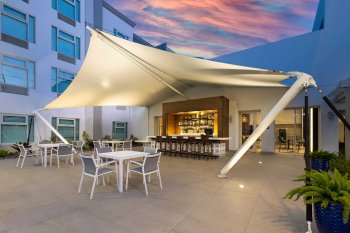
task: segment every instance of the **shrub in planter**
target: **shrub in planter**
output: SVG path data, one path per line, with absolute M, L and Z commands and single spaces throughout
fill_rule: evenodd
M 307 177 L 311 180 L 302 186 L 293 189 L 288 192 L 284 198 L 288 198 L 290 199 L 296 196 L 295 200 L 297 200 L 301 197 L 303 197 L 306 204 L 314 204 L 315 220 L 319 233 L 346 233 L 350 232 L 349 212 L 350 210 L 350 182 L 347 174 L 341 175 L 336 168 L 333 176 L 328 173 L 329 172 L 312 170 L 311 172 L 306 172 L 304 175 L 297 177 L 296 181 L 305 181 Z
M 89 134 L 85 131 L 84 130 L 82 136 L 84 143 L 84 144 L 83 148 L 86 150 L 92 150 L 94 147 L 93 142 L 92 138 L 91 140 Z
M 6 150 L 0 149 L 0 158 L 4 158 L 8 156 L 10 154 L 8 150 Z
M 329 161 L 337 156 L 335 155 L 337 154 L 326 151 L 320 150 L 322 151 L 315 151 L 310 154 L 311 162 L 311 168 L 317 170 L 319 170 L 328 171 L 329 167 Z
M 350 174 L 350 161 L 348 160 L 346 160 L 346 158 L 344 154 L 339 154 L 339 155 L 335 157 L 331 160 L 329 162 L 329 168 L 332 172 L 333 171 L 336 169 L 343 175 L 347 174 L 346 173 Z

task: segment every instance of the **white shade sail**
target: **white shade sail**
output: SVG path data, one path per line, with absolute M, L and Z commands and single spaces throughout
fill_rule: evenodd
M 283 86 L 280 81 L 289 77 L 286 73 L 253 68 L 216 62 L 172 53 L 135 43 L 95 30 L 91 30 L 91 38 L 87 55 L 81 68 L 74 80 L 62 95 L 43 108 L 47 109 L 90 106 L 111 106 L 115 105 L 136 106 L 148 106 L 174 94 L 175 92 L 180 93 L 187 88 L 200 85 L 231 86 L 245 86 L 276 87 Z

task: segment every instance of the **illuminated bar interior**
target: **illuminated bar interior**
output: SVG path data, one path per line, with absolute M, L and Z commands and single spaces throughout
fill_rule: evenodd
M 169 114 L 167 120 L 167 130 L 166 135 L 189 135 L 198 136 L 204 134 L 206 129 L 212 130 L 214 137 L 218 136 L 218 110 L 205 110 L 201 111 L 179 112 Z

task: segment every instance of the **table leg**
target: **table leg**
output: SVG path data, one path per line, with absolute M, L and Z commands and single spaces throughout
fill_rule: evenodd
M 121 194 L 123 191 L 123 176 L 124 176 L 123 172 L 124 164 L 124 160 L 120 159 L 122 160 L 119 160 L 118 170 L 119 174 L 118 177 L 118 190 Z
M 47 147 L 44 147 L 44 167 L 47 167 Z

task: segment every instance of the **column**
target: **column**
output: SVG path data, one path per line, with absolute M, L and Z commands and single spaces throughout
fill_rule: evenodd
M 346 119 L 349 123 L 350 121 L 350 86 L 347 87 L 343 89 L 345 89 L 345 109 Z M 347 158 L 350 159 L 350 129 L 349 131 L 346 127 L 345 130 L 345 153 Z

